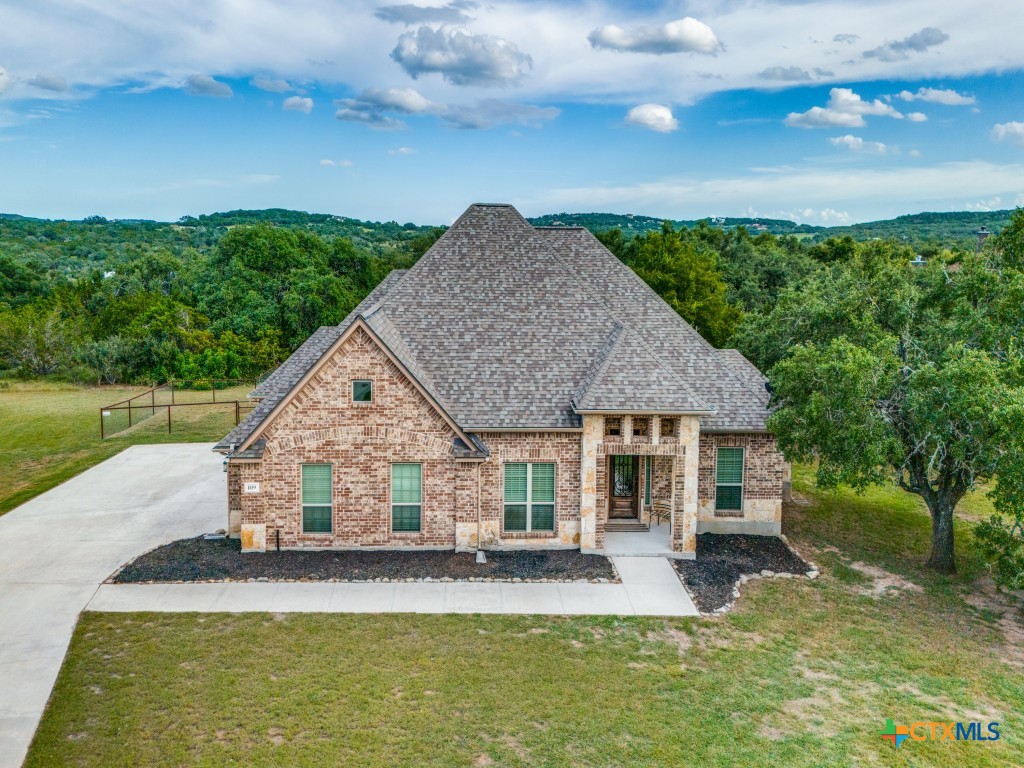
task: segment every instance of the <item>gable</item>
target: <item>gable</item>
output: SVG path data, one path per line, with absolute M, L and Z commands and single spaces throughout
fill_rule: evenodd
M 287 448 L 298 442 L 346 439 L 358 441 L 371 437 L 394 436 L 404 443 L 412 440 L 451 453 L 456 433 L 443 412 L 431 402 L 377 341 L 363 327 L 357 326 L 345 340 L 324 357 L 312 375 L 280 406 L 280 410 L 269 420 L 260 434 L 270 452 Z M 369 403 L 352 402 L 352 383 L 355 379 L 372 381 L 372 399 Z

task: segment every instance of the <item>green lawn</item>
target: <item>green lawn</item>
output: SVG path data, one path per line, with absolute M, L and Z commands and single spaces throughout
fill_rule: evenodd
M 893 489 L 875 489 L 865 496 L 814 493 L 807 488 L 807 472 L 797 471 L 796 486 L 812 503 L 787 509 L 785 527 L 793 543 L 824 568 L 820 579 L 751 583 L 733 612 L 715 620 L 460 616 L 84 614 L 30 754 L 28 766 L 241 765 L 308 766 L 567 766 L 1020 766 L 1024 761 L 1024 642 L 1007 631 L 1024 623 L 1019 607 L 987 590 L 980 563 L 970 555 L 969 529 L 960 527 L 960 576 L 939 578 L 921 568 L 929 536 L 928 519 L 917 501 Z M 1003 738 L 996 742 L 907 742 L 898 750 L 879 736 L 887 717 L 902 725 L 921 720 L 998 720 Z M 872 598 L 873 579 L 857 561 L 898 575 L 903 587 Z M 980 594 L 988 595 L 979 609 L 964 601 Z
M 99 435 L 99 408 L 142 392 L 145 387 L 88 387 L 40 382 L 2 382 L 6 387 L 0 389 L 0 486 L 0 515 L 133 444 L 162 442 L 217 441 L 235 424 L 232 406 L 175 408 L 172 418 L 172 434 L 167 434 L 166 409 L 157 408 L 152 418 L 144 418 L 150 411 L 134 413 L 137 420 L 132 429 L 102 441 Z M 251 386 L 218 391 L 217 399 L 242 399 Z M 176 402 L 210 399 L 210 392 L 181 392 L 176 395 Z M 115 411 L 109 419 L 111 430 L 127 427 L 127 413 Z

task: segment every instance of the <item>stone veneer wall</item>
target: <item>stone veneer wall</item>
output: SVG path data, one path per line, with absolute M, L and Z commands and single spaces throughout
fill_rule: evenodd
M 769 434 L 733 434 L 701 433 L 700 441 L 698 496 L 699 500 L 699 530 L 713 532 L 778 534 L 781 530 L 781 506 L 786 462 L 777 448 L 775 437 Z M 715 511 L 715 494 L 717 450 L 721 446 L 744 447 L 743 496 L 743 513 Z

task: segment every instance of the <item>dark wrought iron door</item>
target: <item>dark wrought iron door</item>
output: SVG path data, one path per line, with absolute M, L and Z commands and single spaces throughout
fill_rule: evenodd
M 636 501 L 638 460 L 636 456 L 616 455 L 611 458 L 610 496 L 609 517 L 618 518 L 628 518 L 637 516 Z

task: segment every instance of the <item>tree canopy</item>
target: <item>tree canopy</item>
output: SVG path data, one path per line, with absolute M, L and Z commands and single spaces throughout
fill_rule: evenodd
M 932 548 L 928 564 L 944 573 L 954 571 L 953 510 L 965 493 L 981 482 L 993 482 L 996 508 L 1009 516 L 1020 512 L 1024 482 L 1024 364 L 1020 352 L 1024 278 L 1008 248 L 997 248 L 979 255 L 967 254 L 953 268 L 936 259 L 924 267 L 910 266 L 907 250 L 888 241 L 854 246 L 848 258 L 824 258 L 826 266 L 798 285 L 783 291 L 772 310 L 749 318 L 737 336 L 740 347 L 769 371 L 775 410 L 769 423 L 788 459 L 817 463 L 817 483 L 828 488 L 843 482 L 858 488 L 891 478 L 906 490 L 922 497 L 932 517 Z

